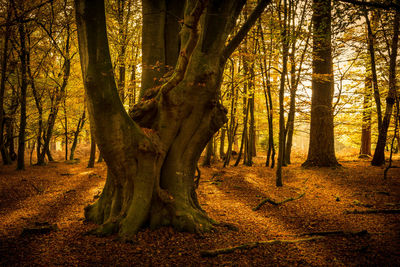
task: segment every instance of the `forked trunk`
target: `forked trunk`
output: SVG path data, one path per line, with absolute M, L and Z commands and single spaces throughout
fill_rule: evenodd
M 147 225 L 153 228 L 165 225 L 171 225 L 177 229 L 192 232 L 208 231 L 212 226 L 213 222 L 201 208 L 197 200 L 194 183 L 196 164 L 202 151 L 213 135 L 226 121 L 226 111 L 218 101 L 218 92 L 226 59 L 243 37 L 235 38 L 225 47 L 225 43 L 243 5 L 237 1 L 209 1 L 206 14 L 202 15 L 205 8 L 205 1 L 187 1 L 180 35 L 181 39 L 181 48 L 174 72 L 167 81 L 157 87 L 142 93 L 142 101 L 133 108 L 129 117 L 122 106 L 115 83 L 108 47 L 104 11 L 104 3 L 89 4 L 89 0 L 76 0 L 76 9 L 80 54 L 90 119 L 94 126 L 95 139 L 108 167 L 107 181 L 100 197 L 96 203 L 86 208 L 85 215 L 88 220 L 94 221 L 101 225 L 94 232 L 101 235 L 116 233 L 122 238 L 131 238 L 142 227 Z M 245 34 L 269 1 L 261 1 L 256 12 L 241 34 Z M 201 31 L 197 31 L 199 22 L 202 24 Z

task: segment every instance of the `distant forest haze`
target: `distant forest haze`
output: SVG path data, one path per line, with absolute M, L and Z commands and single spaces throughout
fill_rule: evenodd
M 90 169 L 104 161 L 107 168 L 105 185 L 95 202 L 85 207 L 85 219 L 98 225 L 91 233 L 102 236 L 117 234 L 123 240 L 133 240 L 140 229 L 170 226 L 177 230 L 193 233 L 208 232 L 221 224 L 208 215 L 198 198 L 198 187 L 203 178 L 201 168 L 217 164 L 223 172 L 225 168 L 260 165 L 269 172 L 273 169 L 274 185 L 284 188 L 288 173 L 284 170 L 293 163 L 306 168 L 339 168 L 350 155 L 354 160 L 367 161 L 387 174 L 399 157 L 400 141 L 399 129 L 398 50 L 400 19 L 400 1 L 312 0 L 264 0 L 254 1 L 188 0 L 184 1 L 90 0 L 0 0 L 0 146 L 2 163 L 27 173 L 33 165 L 46 166 L 50 163 L 64 161 L 69 164 L 84 162 Z M 303 198 L 301 194 L 288 201 Z

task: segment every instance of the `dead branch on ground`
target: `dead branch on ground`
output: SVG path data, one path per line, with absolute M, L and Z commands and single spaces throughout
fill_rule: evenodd
M 358 210 L 354 209 L 356 210 L 348 210 L 343 213 L 348 214 L 398 214 L 400 213 L 400 209 L 391 209 L 379 210 L 375 209 L 363 210 Z
M 297 243 L 301 242 L 312 241 L 324 238 L 325 237 L 319 236 L 315 236 L 317 237 L 312 237 L 308 238 L 291 240 L 282 240 L 272 239 L 274 240 L 261 241 L 251 242 L 232 247 L 218 249 L 212 250 L 204 250 L 200 252 L 200 253 L 202 257 L 213 257 L 217 256 L 221 254 L 228 254 L 233 252 L 237 250 L 245 250 L 257 247 L 261 245 L 283 244 L 292 243 Z
M 251 210 L 255 211 L 259 210 L 261 206 L 268 202 L 269 203 L 276 206 L 283 204 L 287 202 L 297 200 L 301 198 L 305 195 L 305 192 L 302 193 L 298 195 L 298 196 L 285 199 L 279 202 L 277 202 L 267 197 L 263 200 L 254 208 Z

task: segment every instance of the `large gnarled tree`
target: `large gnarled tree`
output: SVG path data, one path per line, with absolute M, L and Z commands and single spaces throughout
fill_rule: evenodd
M 201 208 L 197 200 L 193 180 L 197 161 L 202 151 L 211 137 L 226 121 L 226 111 L 218 101 L 218 93 L 226 60 L 238 45 L 270 1 L 264 0 L 260 2 L 236 35 L 227 41 L 245 1 L 187 0 L 184 7 L 180 33 L 180 48 L 174 71 L 168 76 L 164 75 L 165 82 L 142 91 L 142 101 L 127 115 L 120 100 L 115 82 L 108 48 L 103 0 L 76 0 L 76 13 L 81 61 L 90 118 L 94 125 L 96 141 L 108 166 L 107 180 L 101 196 L 96 203 L 86 208 L 85 217 L 101 225 L 95 230 L 99 234 L 109 234 L 118 232 L 122 238 L 131 238 L 142 226 L 158 227 L 164 225 L 171 225 L 178 229 L 192 232 L 209 230 L 214 223 Z M 153 27 L 163 27 L 156 24 L 147 25 L 144 18 L 143 33 L 143 41 L 156 31 Z M 143 7 L 155 5 L 163 1 L 144 1 Z M 164 35 L 160 34 L 158 40 L 164 42 Z

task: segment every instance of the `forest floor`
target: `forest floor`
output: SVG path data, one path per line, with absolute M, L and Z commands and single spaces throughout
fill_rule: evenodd
M 237 230 L 218 225 L 213 232 L 201 235 L 181 233 L 167 227 L 152 231 L 147 229 L 139 232 L 134 243 L 123 243 L 115 237 L 98 237 L 84 234 L 96 225 L 84 222 L 83 209 L 99 195 L 105 182 L 106 168 L 104 162 L 91 169 L 86 169 L 86 162 L 71 164 L 64 162 L 51 163 L 46 166 L 28 166 L 26 171 L 15 171 L 15 166 L 0 166 L 0 266 L 16 265 L 21 266 L 33 265 L 48 266 L 61 265 L 76 266 L 127 265 L 162 266 L 291 266 L 295 265 L 316 266 L 363 266 L 367 265 L 400 266 L 400 214 L 346 214 L 350 211 L 380 210 L 400 210 L 400 169 L 390 169 L 387 180 L 383 180 L 383 168 L 370 166 L 369 161 L 355 158 L 341 159 L 342 167 L 336 169 L 324 168 L 303 169 L 298 158 L 293 164 L 283 169 L 284 187 L 275 188 L 274 171 L 263 166 L 263 159 L 259 158 L 253 167 L 240 166 L 222 169 L 222 163 L 218 162 L 208 168 L 201 168 L 201 179 L 198 194 L 200 203 L 210 216 L 218 221 L 235 225 Z M 202 256 L 200 251 L 232 247 L 251 242 L 274 240 L 296 240 L 316 237 L 315 232 L 327 232 L 322 238 L 292 243 L 284 242 L 250 244 L 248 247 L 212 257 Z M 277 202 L 290 198 L 299 198 L 279 205 L 273 205 L 267 202 L 256 211 L 252 210 L 267 197 Z M 54 225 L 54 230 L 36 232 L 32 229 Z M 400 166 L 398 159 L 393 165 Z

